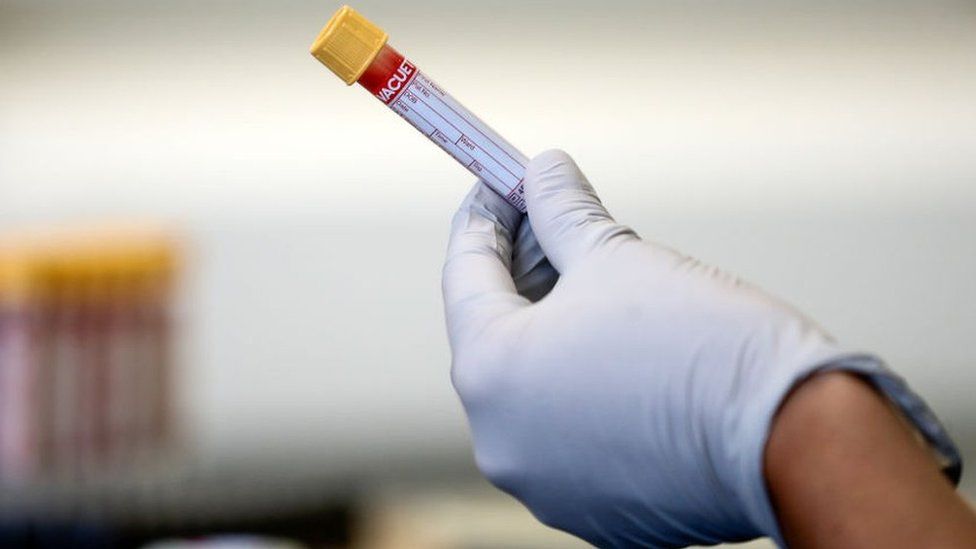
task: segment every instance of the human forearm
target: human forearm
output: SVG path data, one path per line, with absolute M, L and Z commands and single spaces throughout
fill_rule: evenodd
M 765 474 L 784 537 L 791 547 L 976 547 L 976 516 L 943 476 L 925 447 L 917 442 L 906 425 L 868 383 L 850 374 L 833 372 L 818 375 L 803 383 L 789 396 L 775 419 L 765 454 Z

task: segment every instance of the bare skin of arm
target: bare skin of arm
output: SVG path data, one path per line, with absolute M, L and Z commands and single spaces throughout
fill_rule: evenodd
M 790 547 L 802 548 L 841 547 L 937 547 L 941 548 L 976 547 L 976 514 L 942 474 L 928 450 L 916 440 L 906 424 L 868 383 L 850 374 L 831 372 L 817 375 L 803 383 L 790 395 L 776 416 L 765 452 L 765 475 L 783 534 Z

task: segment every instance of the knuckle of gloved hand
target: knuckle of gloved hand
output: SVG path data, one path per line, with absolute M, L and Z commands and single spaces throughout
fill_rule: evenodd
M 550 149 L 534 157 L 527 167 L 525 182 L 526 190 L 537 192 L 548 187 L 556 187 L 561 188 L 564 184 L 564 178 L 578 171 L 572 158 L 564 151 L 557 149 Z
M 602 250 L 608 252 L 612 252 L 619 246 L 638 239 L 636 232 L 629 227 L 618 223 L 608 216 L 594 217 L 583 222 L 589 226 L 589 230 L 585 232 L 588 246 L 594 250 Z
M 535 518 L 543 524 L 552 528 L 560 529 L 572 532 L 573 521 L 569 521 L 565 520 L 564 514 L 556 512 L 551 506 L 539 505 L 534 505 L 530 503 L 526 503 Z
M 470 400 L 469 395 L 473 386 L 476 382 L 470 372 L 470 368 L 459 360 L 455 359 L 450 372 L 452 384 L 456 392 L 466 404 Z
M 503 384 L 498 366 L 492 359 L 489 352 L 480 353 L 467 351 L 456 353 L 451 372 L 452 383 L 456 391 L 466 405 L 470 403 L 483 403 L 491 400 L 494 395 L 499 393 Z
M 533 174 L 542 174 L 559 170 L 568 167 L 575 168 L 575 163 L 567 152 L 558 148 L 552 148 L 544 151 L 535 156 L 530 162 L 530 166 Z
M 522 476 L 521 470 L 512 454 L 495 445 L 479 444 L 476 437 L 475 444 L 475 462 L 482 475 L 493 485 L 501 490 L 518 497 L 521 486 L 519 480 Z
M 456 278 L 461 276 L 461 266 L 458 265 L 458 256 L 452 251 L 445 260 L 441 269 L 441 282 L 442 292 L 446 294 Z

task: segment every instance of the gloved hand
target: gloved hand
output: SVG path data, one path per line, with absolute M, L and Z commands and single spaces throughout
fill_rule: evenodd
M 531 161 L 524 180 L 529 222 L 483 185 L 477 185 L 456 215 L 443 277 L 446 316 L 453 358 L 452 379 L 468 415 L 477 464 L 490 481 L 525 504 L 542 522 L 579 536 L 598 546 L 671 546 L 741 540 L 769 534 L 782 543 L 763 478 L 763 451 L 774 413 L 792 387 L 818 369 L 843 369 L 862 373 L 905 414 L 942 457 L 949 474 L 958 476 L 959 455 L 928 407 L 873 356 L 851 353 L 838 346 L 822 329 L 794 309 L 734 277 L 663 246 L 643 241 L 630 229 L 614 221 L 574 162 L 564 152 L 549 151 Z M 533 233 L 548 261 L 538 252 Z

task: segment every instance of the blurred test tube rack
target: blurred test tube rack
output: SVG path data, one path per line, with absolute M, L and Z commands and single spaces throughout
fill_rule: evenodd
M 72 486 L 103 477 L 127 476 L 169 454 L 174 442 L 172 378 L 173 369 L 171 304 L 179 263 L 177 241 L 160 230 L 122 226 L 79 229 L 48 229 L 4 235 L 0 240 L 0 483 L 5 493 L 21 492 L 38 485 Z

